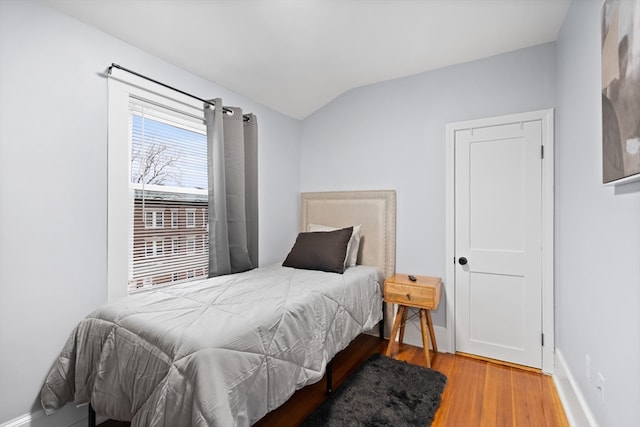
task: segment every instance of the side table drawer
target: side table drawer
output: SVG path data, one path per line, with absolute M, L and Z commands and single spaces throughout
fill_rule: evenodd
M 436 309 L 438 305 L 440 296 L 438 291 L 440 290 L 440 286 L 430 286 L 410 285 L 392 282 L 386 282 L 384 290 L 384 298 L 387 302 L 416 307 L 430 309 Z

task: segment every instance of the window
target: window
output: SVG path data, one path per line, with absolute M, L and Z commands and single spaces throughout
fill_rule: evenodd
M 196 226 L 196 211 L 208 212 L 207 152 L 206 131 L 203 121 L 202 103 L 114 69 L 109 80 L 109 138 L 108 163 L 109 167 L 108 234 L 108 300 L 127 294 L 125 283 L 129 283 L 129 290 L 153 287 L 186 279 L 185 271 L 193 271 L 191 279 L 195 278 L 195 271 L 202 271 L 208 274 L 208 252 L 195 250 L 195 238 L 186 229 Z M 180 211 L 191 212 L 181 225 L 179 221 Z
M 145 241 L 145 257 L 153 257 L 160 256 L 164 255 L 164 239 L 154 239 Z
M 164 225 L 164 212 L 157 210 L 149 211 L 151 210 L 147 210 L 143 213 L 145 213 L 145 228 L 162 228 Z
M 196 240 L 194 236 L 188 236 L 186 240 L 186 249 L 187 253 L 195 253 Z
M 186 212 L 186 223 L 187 227 L 191 227 L 191 228 L 196 226 L 196 213 L 195 209 L 187 209 Z

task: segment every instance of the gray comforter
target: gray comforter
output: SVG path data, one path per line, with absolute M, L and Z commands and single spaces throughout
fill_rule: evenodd
M 85 403 L 90 401 L 97 413 L 114 419 L 131 420 L 133 426 L 248 426 L 286 401 L 295 390 L 321 379 L 327 362 L 361 332 L 371 328 L 382 318 L 379 269 L 360 266 L 347 269 L 344 275 L 274 266 L 243 273 L 173 286 L 132 296 L 103 306 L 85 318 L 73 331 L 46 380 L 41 392 L 42 405 L 48 415 L 68 402 Z

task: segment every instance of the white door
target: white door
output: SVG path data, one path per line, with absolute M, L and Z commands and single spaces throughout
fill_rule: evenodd
M 534 120 L 481 126 L 476 120 L 474 128 L 456 130 L 455 135 L 455 299 L 456 351 L 463 352 L 538 368 L 542 367 L 542 231 L 541 227 L 542 203 L 542 120 Z

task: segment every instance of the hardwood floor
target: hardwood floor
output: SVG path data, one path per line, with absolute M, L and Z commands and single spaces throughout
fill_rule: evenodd
M 542 427 L 569 426 L 551 377 L 537 373 L 463 356 L 439 352 L 432 361 L 432 368 L 444 373 L 448 378 L 440 407 L 431 427 L 451 426 L 486 427 L 508 426 L 512 427 L 531 426 Z M 268 414 L 254 426 L 258 427 L 293 427 L 299 425 L 326 397 L 324 380 L 296 392 L 284 405 Z M 344 351 L 338 354 L 334 360 L 333 380 L 335 389 L 364 361 L 375 352 L 384 353 L 388 341 L 362 334 Z M 396 347 L 392 357 L 425 367 L 424 349 L 404 344 Z M 129 423 L 107 421 L 101 427 L 128 427 Z

